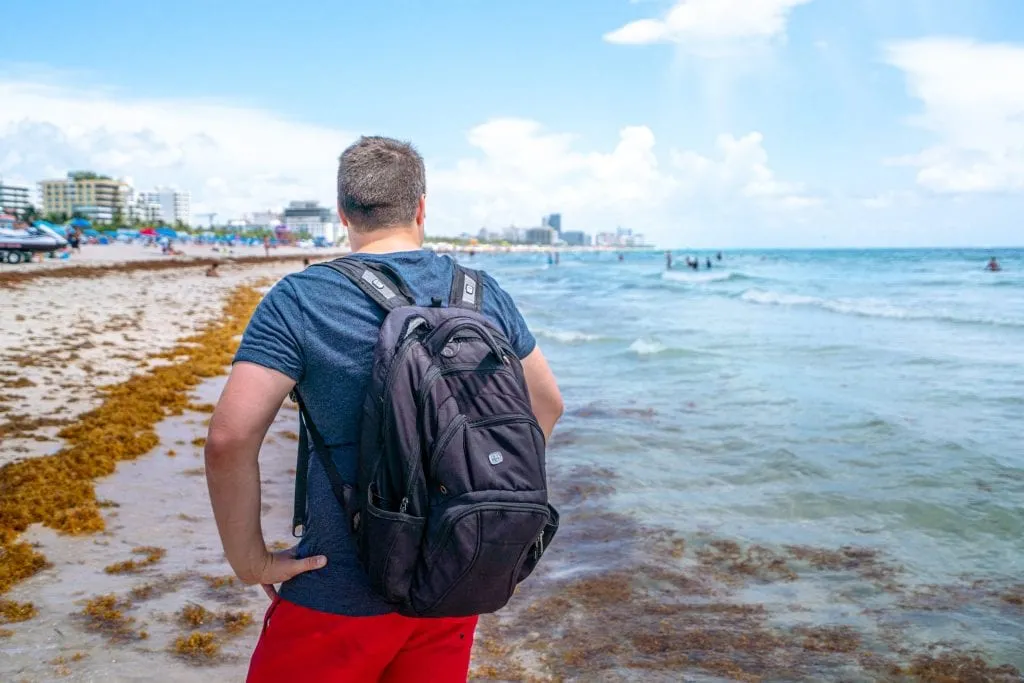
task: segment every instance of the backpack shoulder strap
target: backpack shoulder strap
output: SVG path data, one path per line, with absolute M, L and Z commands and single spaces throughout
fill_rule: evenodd
M 328 448 L 321 434 L 314 424 L 296 386 L 290 394 L 299 407 L 300 438 L 296 469 L 292 530 L 294 536 L 301 537 L 305 530 L 308 519 L 307 494 L 307 483 L 310 451 L 319 459 L 326 474 L 335 497 L 347 516 L 351 514 L 354 501 L 354 489 L 345 483 L 332 459 Z M 313 443 L 310 449 L 306 432 Z
M 453 278 L 449 306 L 467 309 L 479 312 L 482 307 L 484 283 L 479 271 L 467 268 L 457 263 L 453 263 Z
M 330 268 L 344 275 L 388 313 L 398 307 L 416 305 L 408 288 L 397 272 L 385 265 L 365 262 L 358 259 L 343 257 L 332 261 L 312 265 Z

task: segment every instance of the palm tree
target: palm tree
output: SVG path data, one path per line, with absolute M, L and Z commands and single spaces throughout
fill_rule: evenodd
M 29 204 L 22 210 L 20 218 L 23 222 L 31 224 L 40 219 L 40 214 L 34 205 Z

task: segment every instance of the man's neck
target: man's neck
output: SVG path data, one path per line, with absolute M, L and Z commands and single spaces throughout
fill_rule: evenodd
M 353 253 L 364 253 L 381 254 L 419 250 L 423 247 L 416 231 L 404 228 L 399 229 L 387 229 L 359 234 L 350 234 L 350 241 Z

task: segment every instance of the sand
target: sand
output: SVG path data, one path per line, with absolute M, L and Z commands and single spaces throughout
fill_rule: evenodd
M 98 386 L 117 383 L 158 361 L 146 361 L 147 356 L 171 347 L 178 339 L 193 332 L 220 312 L 225 295 L 233 286 L 265 276 L 277 278 L 302 267 L 300 262 L 244 266 L 223 265 L 220 278 L 208 278 L 199 267 L 105 275 L 97 278 L 41 279 L 24 286 L 0 290 L 5 322 L 0 328 L 0 464 L 51 453 L 61 447 L 54 437 L 60 426 L 99 404 Z

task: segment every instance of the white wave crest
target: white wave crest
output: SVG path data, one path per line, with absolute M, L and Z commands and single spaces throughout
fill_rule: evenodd
M 604 339 L 600 336 L 576 331 L 567 331 L 539 329 L 535 331 L 536 335 L 562 343 L 569 344 L 597 341 Z
M 668 350 L 667 346 L 655 340 L 637 339 L 630 345 L 629 350 L 640 356 L 654 355 Z
M 732 280 L 735 274 L 729 271 L 705 272 L 665 271 L 662 274 L 662 279 L 670 281 L 691 284 L 702 284 Z
M 747 302 L 762 305 L 815 307 L 840 314 L 868 317 L 907 320 L 934 320 L 955 323 L 1002 325 L 1016 327 L 1021 325 L 1021 320 L 966 317 L 943 311 L 904 308 L 882 299 L 863 298 L 859 299 L 832 299 L 762 290 L 756 288 L 747 290 L 740 295 L 740 299 Z

